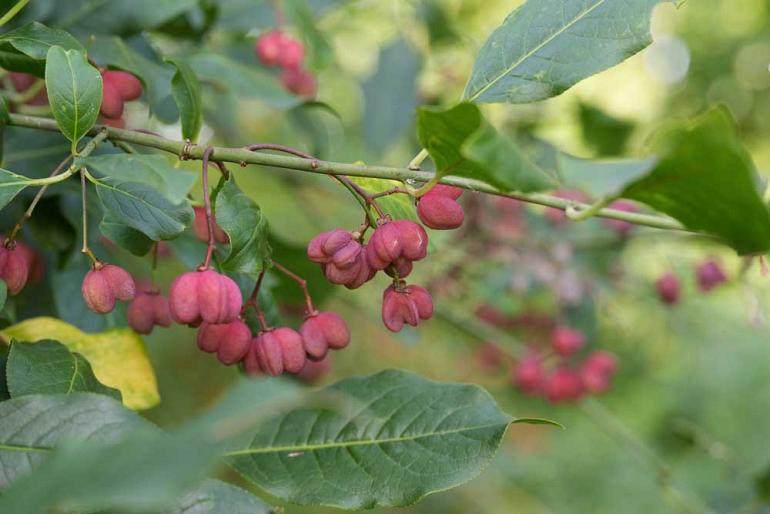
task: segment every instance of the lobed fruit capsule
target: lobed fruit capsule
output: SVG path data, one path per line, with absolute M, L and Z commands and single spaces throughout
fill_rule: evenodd
M 397 220 L 384 223 L 376 228 L 369 241 L 366 248 L 369 265 L 376 270 L 383 270 L 393 265 L 402 270 L 404 266 L 403 261 L 413 262 L 423 259 L 427 254 L 428 237 L 423 227 L 411 220 Z
M 130 274 L 124 269 L 114 265 L 97 263 L 85 276 L 81 287 L 82 295 L 88 306 L 92 311 L 103 314 L 111 312 L 114 308 L 117 300 L 130 301 L 135 297 L 136 289 L 134 281 Z
M 420 320 L 427 320 L 433 315 L 433 305 L 431 296 L 424 288 L 414 285 L 396 287 L 395 285 L 391 285 L 383 292 L 382 315 L 383 322 L 388 329 L 394 332 L 400 331 L 405 323 L 416 327 Z
M 540 392 L 543 386 L 545 377 L 545 372 L 543 367 L 542 360 L 538 355 L 530 354 L 516 362 L 512 369 L 512 383 L 516 386 L 523 392 L 529 394 L 535 394 Z
M 262 34 L 257 40 L 255 46 L 255 52 L 260 61 L 267 66 L 275 67 L 279 66 L 287 69 L 296 68 L 301 64 L 304 58 L 304 45 L 300 41 L 290 34 L 280 29 L 276 29 Z
M 610 388 L 611 380 L 617 369 L 617 360 L 611 353 L 600 351 L 592 354 L 584 361 L 581 367 L 580 372 L 581 379 L 585 390 L 593 394 L 601 394 Z
M 369 266 L 364 246 L 354 238 L 350 232 L 342 229 L 336 229 L 320 234 L 311 240 L 307 249 L 308 260 L 321 264 L 325 277 L 332 283 L 344 285 L 352 290 L 359 287 L 372 278 L 375 272 Z
M 696 269 L 696 277 L 699 289 L 704 292 L 709 292 L 729 279 L 720 265 L 716 261 L 709 259 L 698 265 Z
M 679 279 L 675 274 L 668 272 L 660 276 L 655 283 L 656 290 L 660 299 L 665 303 L 671 305 L 677 304 L 680 298 L 681 288 Z
M 250 352 L 251 356 L 246 363 L 247 370 L 253 370 L 256 363 L 261 371 L 269 375 L 276 376 L 285 372 L 295 374 L 301 372 L 305 365 L 306 357 L 301 335 L 296 331 L 287 327 L 282 327 L 264 331 L 252 340 Z
M 150 334 L 156 325 L 166 327 L 170 326 L 172 322 L 169 306 L 167 298 L 155 291 L 145 291 L 138 291 L 134 299 L 129 303 L 126 314 L 129 325 L 136 332 L 140 334 Z
M 456 187 L 438 184 L 420 198 L 417 204 L 417 213 L 422 223 L 431 228 L 440 230 L 455 229 L 461 226 L 464 220 L 464 211 L 457 201 L 462 194 L 462 189 Z
M 279 78 L 283 87 L 288 91 L 304 98 L 311 98 L 315 97 L 317 89 L 317 82 L 315 76 L 310 72 L 298 67 L 290 67 L 284 69 L 281 73 Z
M 172 318 L 179 323 L 197 326 L 202 322 L 219 324 L 232 322 L 238 318 L 242 305 L 242 298 L 240 290 L 235 282 L 226 276 L 209 269 L 202 271 L 186 272 L 175 279 L 170 288 L 169 297 L 169 304 Z
M 329 348 L 334 349 L 340 349 L 346 347 L 350 341 L 350 331 L 348 325 L 342 317 L 333 312 L 319 312 L 312 315 L 308 316 L 301 326 L 299 332 L 302 338 L 303 346 L 308 357 L 312 360 L 322 360 L 326 355 Z
M 130 73 L 123 71 L 118 71 L 106 70 L 101 72 L 103 93 L 100 111 L 103 116 L 109 119 L 114 120 L 121 118 L 124 108 L 124 102 L 138 99 L 142 93 L 142 84 L 135 76 Z
M 203 352 L 216 353 L 221 364 L 230 365 L 239 362 L 245 357 L 250 348 L 252 338 L 250 330 L 244 322 L 238 319 L 231 322 L 222 324 L 202 323 L 198 330 L 197 337 L 197 345 Z
M 551 344 L 554 351 L 558 354 L 564 356 L 568 356 L 578 351 L 584 346 L 586 339 L 585 334 L 581 331 L 564 326 L 560 326 L 555 328 L 551 335 Z
M 583 385 L 580 374 L 574 370 L 567 368 L 557 368 L 544 381 L 543 388 L 546 398 L 553 403 L 559 403 L 576 401 L 583 395 L 584 391 Z

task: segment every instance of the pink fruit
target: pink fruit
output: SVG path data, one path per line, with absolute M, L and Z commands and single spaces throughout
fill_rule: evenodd
M 250 348 L 252 337 L 248 327 L 241 319 L 228 323 L 218 324 L 202 323 L 198 330 L 197 339 L 198 347 L 203 351 L 210 353 L 216 352 L 220 361 L 227 366 L 241 361 L 246 355 Z
M 278 59 L 280 66 L 287 69 L 295 69 L 299 67 L 304 59 L 305 52 L 303 43 L 288 33 L 284 33 L 281 52 Z
M 543 386 L 546 397 L 553 403 L 569 402 L 578 400 L 582 395 L 584 391 L 582 381 L 580 375 L 574 370 L 566 368 L 559 368 L 552 373 L 546 378 Z
M 589 367 L 603 374 L 612 375 L 617 371 L 618 363 L 617 358 L 611 353 L 604 351 L 596 351 L 589 355 L 586 359 L 583 364 L 584 367 Z
M 617 360 L 611 353 L 600 351 L 592 354 L 584 361 L 581 367 L 580 372 L 581 379 L 585 390 L 594 394 L 599 394 L 608 390 L 611 384 L 611 380 L 617 369 Z
M 603 219 L 602 222 L 614 231 L 618 236 L 623 237 L 627 236 L 634 226 L 633 224 L 626 221 L 611 219 Z M 609 204 L 609 208 L 626 212 L 632 213 L 639 212 L 636 204 L 627 200 L 620 199 Z
M 302 344 L 302 339 L 299 333 L 289 327 L 281 327 L 262 332 L 253 342 L 251 351 L 255 353 L 246 364 L 253 369 L 254 358 L 264 373 L 275 376 L 285 372 L 298 374 L 303 368 L 306 362 L 305 351 Z
M 340 349 L 346 347 L 350 341 L 350 331 L 347 324 L 344 319 L 334 312 L 319 312 L 319 313 L 309 316 L 300 327 L 299 332 L 302 338 L 304 349 L 309 358 L 315 360 L 320 360 L 324 358 L 329 348 L 336 349 Z
M 297 376 L 303 382 L 309 384 L 314 384 L 320 381 L 324 376 L 328 374 L 331 368 L 331 361 L 329 357 L 327 357 L 319 361 L 308 360 L 308 361 L 303 369 Z
M 551 344 L 554 351 L 558 354 L 564 356 L 568 356 L 578 351 L 584 346 L 586 339 L 585 335 L 580 331 L 564 326 L 556 327 L 551 335 Z
M 124 106 L 123 107 L 124 101 L 117 88 L 112 82 L 104 81 L 103 84 L 103 92 L 102 101 L 100 109 L 101 114 L 106 118 L 111 119 L 118 119 L 122 117 Z
M 397 220 L 384 223 L 376 228 L 369 241 L 366 248 L 369 265 L 376 270 L 384 270 L 392 264 L 403 267 L 403 263 L 399 263 L 400 259 L 411 262 L 423 259 L 427 253 L 428 237 L 423 227 L 416 223 L 408 220 Z
M 19 243 L 15 243 L 15 246 L 11 248 L 6 247 L 3 241 L 0 245 L 0 279 L 5 283 L 9 295 L 16 295 L 22 290 L 28 281 L 30 270 L 30 261 L 31 255 L 28 248 Z
M 299 96 L 307 98 L 313 98 L 317 90 L 317 85 L 315 77 L 312 73 L 301 68 L 285 68 L 280 75 L 280 79 L 281 83 L 286 90 Z
M 206 216 L 204 207 L 194 207 L 194 218 L 192 227 L 194 233 L 198 239 L 204 242 L 208 242 L 208 230 Z M 214 238 L 217 243 L 224 244 L 229 244 L 229 237 L 216 222 L 215 216 L 212 220 L 213 222 Z
M 670 305 L 673 305 L 679 302 L 681 289 L 679 280 L 677 276 L 671 272 L 667 272 L 660 276 L 655 283 L 656 288 L 658 295 L 663 302 Z
M 374 272 L 370 267 L 367 260 L 365 248 L 355 239 L 351 233 L 342 229 L 336 229 L 318 235 L 310 241 L 307 251 L 308 258 L 312 261 L 320 264 L 327 279 L 332 283 L 344 285 L 351 289 L 359 287 L 374 276 Z
M 388 329 L 394 332 L 400 331 L 405 323 L 416 327 L 420 321 L 429 319 L 433 313 L 433 305 L 431 296 L 424 288 L 414 285 L 396 287 L 392 284 L 383 292 L 382 317 L 383 322 Z
M 704 292 L 709 292 L 719 285 L 726 282 L 728 280 L 727 276 L 720 265 L 716 261 L 709 259 L 698 265 L 696 269 L 696 276 L 699 289 Z
M 172 318 L 178 323 L 192 325 L 196 325 L 203 321 L 209 323 L 219 324 L 232 322 L 238 318 L 242 305 L 242 298 L 241 293 L 236 283 L 228 277 L 209 269 L 204 271 L 197 271 L 184 273 L 175 279 L 171 286 L 169 296 L 169 305 Z
M 166 327 L 170 326 L 172 321 L 169 310 L 168 300 L 156 291 L 148 290 L 137 291 L 136 296 L 130 303 L 127 309 L 127 318 L 129 325 L 136 332 L 142 334 L 147 334 L 151 333 L 155 325 Z
M 138 78 L 132 74 L 124 71 L 103 71 L 102 76 L 103 82 L 109 82 L 118 92 L 123 101 L 130 101 L 138 99 L 141 95 L 143 89 L 142 84 Z
M 464 220 L 464 213 L 463 209 L 456 201 L 463 192 L 460 188 L 438 184 L 418 200 L 417 209 L 417 213 L 422 223 L 431 228 L 444 230 L 457 228 L 461 226 Z
M 82 294 L 89 308 L 95 312 L 104 314 L 110 312 L 114 309 L 116 300 L 129 301 L 134 298 L 136 291 L 134 280 L 128 272 L 115 265 L 99 263 L 85 275 L 81 288 Z
M 255 52 L 260 61 L 267 66 L 279 66 L 284 44 L 284 32 L 280 30 L 274 30 L 261 35 L 257 40 L 255 46 Z
M 523 392 L 529 394 L 535 394 L 541 391 L 544 382 L 545 374 L 543 367 L 541 358 L 536 355 L 528 355 L 518 361 L 514 366 L 512 370 L 512 382 Z

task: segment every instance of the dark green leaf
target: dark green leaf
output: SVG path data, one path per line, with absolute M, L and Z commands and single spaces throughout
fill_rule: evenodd
M 749 154 L 739 139 L 734 122 L 726 109 L 721 107 L 703 114 L 691 122 L 672 127 L 659 134 L 656 144 L 658 163 L 648 175 L 630 184 L 622 191 L 621 196 L 642 202 L 677 219 L 690 230 L 703 232 L 719 237 L 742 255 L 770 251 L 770 215 L 757 190 L 755 170 Z
M 514 142 L 498 133 L 482 116 L 478 107 L 471 103 L 462 103 L 449 109 L 425 108 L 418 109 L 418 135 L 421 143 L 429 152 L 436 165 L 437 173 L 440 177 L 450 175 L 476 179 L 490 184 L 504 191 L 516 190 L 525 192 L 543 190 L 554 186 L 555 182 L 547 173 L 534 164 Z
M 579 107 L 579 120 L 583 141 L 600 155 L 606 157 L 623 155 L 629 139 L 634 129 L 634 125 L 632 122 L 617 118 L 606 113 L 594 106 L 582 103 Z
M 240 488 L 219 480 L 207 479 L 197 488 L 185 495 L 180 504 L 179 508 L 172 510 L 165 514 L 272 514 L 276 511 L 252 494 Z
M 501 26 L 495 30 L 479 52 L 464 95 L 466 99 L 482 102 L 501 102 L 522 103 L 540 100 L 559 94 L 581 80 L 619 63 L 647 46 L 651 41 L 649 26 L 652 9 L 662 0 L 578 0 L 566 2 L 562 0 L 529 0 L 509 15 Z
M 317 27 L 315 17 L 305 0 L 285 0 L 283 4 L 288 17 L 299 30 L 305 43 L 305 47 L 308 51 L 307 63 L 307 67 L 312 70 L 320 70 L 328 66 L 331 62 L 334 56 L 331 46 L 326 38 Z
M 65 441 L 82 441 L 106 443 L 115 441 L 135 430 L 152 427 L 150 423 L 109 397 L 92 393 L 77 393 L 69 395 L 35 395 L 19 397 L 0 403 L 0 453 L 0 489 L 5 489 L 10 483 L 27 474 L 44 460 L 49 449 Z
M 1 35 L 0 36 L 0 45 L 9 45 L 19 52 L 37 61 L 45 60 L 51 47 L 58 46 L 65 50 L 75 50 L 81 53 L 86 53 L 85 48 L 72 36 L 64 30 L 50 28 L 38 22 L 33 22 Z
M 172 203 L 154 189 L 146 185 L 134 182 L 106 179 L 94 180 L 97 193 L 106 211 L 110 213 L 110 219 L 138 230 L 154 241 L 172 239 L 180 235 L 191 222 L 193 217 L 192 209 L 186 201 L 176 204 Z
M 402 38 L 381 51 L 377 72 L 363 84 L 365 102 L 364 123 L 364 139 L 370 150 L 380 154 L 413 123 L 414 113 L 418 103 L 416 81 L 420 68 L 420 60 L 418 55 Z
M 616 194 L 625 185 L 638 178 L 643 176 L 653 169 L 656 163 L 655 158 L 641 159 L 609 160 L 594 160 L 582 159 L 563 153 L 559 153 L 557 159 L 559 173 L 565 185 L 570 188 L 579 189 L 596 197 Z
M 338 401 L 336 406 L 294 409 L 273 419 L 261 427 L 247 446 L 230 453 L 230 463 L 245 476 L 275 496 L 300 504 L 321 504 L 351 509 L 409 505 L 427 494 L 459 485 L 477 475 L 493 456 L 511 419 L 502 412 L 489 394 L 478 386 L 433 382 L 404 371 L 390 370 L 371 376 L 346 379 L 324 390 L 320 394 Z
M 5 303 L 7 299 L 7 287 L 5 282 L 4 281 L 0 281 L 0 310 L 2 310 L 5 305 Z
M 106 154 L 108 155 L 90 156 L 87 160 L 87 165 L 90 170 L 95 170 L 101 175 L 120 181 L 141 183 L 151 187 L 163 195 L 173 203 L 182 202 L 198 179 L 197 174 L 184 169 L 174 167 L 165 156 L 153 154 Z
M 196 143 L 203 121 L 202 116 L 202 110 L 200 90 L 200 85 L 198 79 L 193 71 L 185 61 L 175 58 L 167 58 L 166 61 L 172 64 L 176 67 L 176 72 L 172 80 L 172 94 L 180 113 L 182 132 L 182 137 Z
M 9 120 L 9 115 L 6 103 L 4 99 L 0 98 L 0 164 L 2 164 L 4 155 L 4 138 L 5 128 Z
M 32 181 L 26 177 L 19 175 L 3 169 L 0 169 L 0 209 L 6 206 L 21 191 L 25 188 L 32 185 Z
M 195 7 L 197 0 L 132 0 L 128 2 L 81 0 L 69 0 L 65 2 L 57 2 L 57 11 L 56 16 L 59 21 L 59 26 L 88 34 L 118 34 L 123 35 L 132 34 L 151 29 L 162 24 L 178 15 Z
M 87 61 L 84 54 L 76 50 L 65 50 L 58 46 L 54 46 L 49 49 L 46 65 L 45 79 L 49 100 L 53 114 L 61 131 L 72 143 L 73 152 L 77 143 L 96 122 L 101 104 L 102 98 L 102 82 L 100 73 Z
M 81 354 L 73 352 L 57 341 L 43 341 L 34 343 L 16 342 L 11 345 L 6 372 L 8 388 L 12 398 L 34 394 L 70 394 L 76 392 L 93 392 L 109 396 L 120 401 L 122 396 L 118 390 L 104 385 L 95 377 L 89 363 Z
M 262 270 L 269 266 L 270 258 L 270 248 L 268 240 L 268 224 L 259 207 L 245 194 L 236 185 L 234 179 L 230 178 L 223 186 L 216 196 L 216 216 L 217 222 L 230 238 L 230 251 L 222 263 L 222 268 L 227 271 L 247 274 L 253 277 L 257 276 Z
M 111 214 L 107 214 L 100 223 L 99 227 L 102 234 L 109 240 L 121 247 L 126 249 L 133 254 L 139 256 L 146 255 L 152 248 L 154 241 L 140 231 L 113 219 Z

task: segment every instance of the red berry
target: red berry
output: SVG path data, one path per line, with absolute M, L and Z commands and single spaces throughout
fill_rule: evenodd
M 110 312 L 114 309 L 116 300 L 129 301 L 134 298 L 136 290 L 134 280 L 128 272 L 117 266 L 109 264 L 99 264 L 89 271 L 84 278 L 81 288 L 82 294 L 89 308 L 95 312 L 104 314 Z
M 342 229 L 336 229 L 318 235 L 310 241 L 307 251 L 308 258 L 312 261 L 321 264 L 324 274 L 329 281 L 336 284 L 340 284 L 352 289 L 359 287 L 374 276 L 374 272 L 369 266 L 364 247 L 355 239 L 351 233 Z
M 728 280 L 727 276 L 719 264 L 713 260 L 706 260 L 697 266 L 696 273 L 697 282 L 700 290 L 707 293 Z
M 609 389 L 612 377 L 615 373 L 617 369 L 617 360 L 611 353 L 599 351 L 592 354 L 586 359 L 581 367 L 580 373 L 582 382 L 585 389 L 594 394 L 599 394 L 604 392 Z
M 586 339 L 585 335 L 581 331 L 569 328 L 570 327 L 561 326 L 554 329 L 551 336 L 551 342 L 553 350 L 558 354 L 564 356 L 568 356 L 578 351 L 584 346 Z
M 416 327 L 420 320 L 427 320 L 433 315 L 433 305 L 431 296 L 424 288 L 414 285 L 405 286 L 397 288 L 392 284 L 383 292 L 382 317 L 383 322 L 388 329 L 394 332 L 400 331 L 405 323 Z
M 611 219 L 602 219 L 603 223 L 614 231 L 618 236 L 623 237 L 627 236 L 634 226 L 633 224 L 626 221 Z M 636 204 L 627 200 L 621 200 L 617 200 L 609 204 L 609 208 L 631 213 L 639 212 Z
M 16 295 L 22 290 L 28 281 L 30 270 L 30 266 L 31 250 L 20 243 L 13 243 L 16 245 L 11 248 L 6 247 L 3 241 L 0 245 L 0 279 L 5 282 L 7 290 L 9 295 Z
M 103 116 L 109 119 L 119 119 L 123 113 L 123 108 L 124 101 L 117 87 L 110 81 L 103 81 L 103 93 L 100 111 Z
M 462 193 L 462 189 L 455 187 L 440 184 L 435 186 L 427 193 L 420 198 L 417 205 L 417 213 L 421 221 L 427 226 L 434 229 L 455 229 L 462 225 L 464 218 L 464 213 L 463 209 L 456 201 Z
M 347 324 L 342 317 L 333 312 L 319 312 L 319 313 L 309 316 L 300 327 L 299 332 L 302 337 L 303 345 L 308 357 L 314 360 L 320 360 L 324 358 L 329 348 L 336 349 L 340 349 L 346 347 L 350 341 L 350 331 Z
M 241 293 L 236 283 L 228 277 L 211 270 L 186 272 L 175 279 L 171 286 L 169 294 L 169 305 L 172 318 L 180 324 L 196 325 L 203 321 L 210 323 L 229 323 L 238 318 L 242 304 L 242 298 Z
M 592 368 L 597 371 L 608 375 L 612 375 L 617 371 L 618 363 L 617 358 L 611 353 L 604 351 L 596 351 L 588 356 L 582 366 Z
M 399 259 L 410 261 L 415 261 L 423 259 L 427 253 L 428 237 L 423 227 L 413 221 L 405 220 L 398 220 L 384 223 L 375 229 L 367 245 L 367 256 L 370 266 L 376 270 L 384 270 L 392 264 L 403 267 L 403 263 L 398 264 Z
M 668 272 L 658 278 L 655 284 L 657 292 L 661 300 L 666 304 L 673 305 L 679 302 L 681 289 L 679 279 L 675 274 Z
M 142 84 L 138 78 L 129 72 L 121 71 L 102 71 L 103 82 L 109 82 L 118 92 L 123 101 L 130 101 L 138 99 L 142 93 Z
M 537 355 L 529 355 L 517 361 L 512 370 L 512 382 L 523 392 L 529 394 L 534 394 L 540 392 L 544 382 L 545 374 L 543 367 L 541 358 Z
M 208 242 L 208 227 L 204 207 L 194 207 L 194 218 L 192 227 L 195 235 L 200 240 L 204 242 Z M 212 216 L 213 228 L 215 241 L 221 244 L 229 244 L 229 237 L 216 222 L 216 218 Z
M 197 333 L 197 345 L 203 351 L 210 353 L 217 352 L 219 361 L 228 366 L 241 361 L 246 355 L 250 348 L 252 337 L 248 327 L 241 319 L 228 323 L 218 324 L 202 323 Z
M 577 400 L 583 395 L 583 384 L 580 376 L 576 371 L 566 368 L 559 368 L 547 377 L 544 383 L 544 392 L 549 401 L 555 403 L 568 402 Z
M 284 41 L 284 32 L 279 30 L 274 30 L 261 35 L 257 40 L 255 46 L 255 52 L 260 61 L 267 66 L 278 66 L 283 49 Z
M 306 359 L 301 336 L 291 328 L 283 327 L 265 331 L 253 340 L 251 350 L 254 354 L 247 366 L 253 368 L 254 358 L 259 365 L 259 368 L 265 373 L 275 376 L 284 372 L 293 373 L 299 373 L 305 365 Z
M 288 33 L 284 33 L 282 40 L 282 48 L 278 60 L 281 67 L 289 69 L 295 69 L 299 67 L 303 61 L 305 52 L 303 43 Z
M 280 75 L 280 79 L 281 83 L 286 90 L 299 96 L 307 98 L 313 98 L 317 90 L 317 85 L 315 77 L 312 73 L 301 68 L 285 68 Z
M 172 322 L 167 299 L 156 291 L 137 286 L 137 293 L 135 297 L 129 304 L 127 311 L 127 318 L 129 325 L 136 332 L 142 334 L 147 334 L 151 333 L 155 325 L 166 327 L 170 326 Z

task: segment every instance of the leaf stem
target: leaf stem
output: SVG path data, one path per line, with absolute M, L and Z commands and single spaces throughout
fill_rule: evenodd
M 218 160 L 243 164 L 254 164 L 335 176 L 353 176 L 388 179 L 404 182 L 409 180 L 427 182 L 434 178 L 434 173 L 404 168 L 324 161 L 254 152 L 241 148 L 213 147 Z M 572 205 L 577 208 L 587 208 L 589 205 L 577 203 L 545 193 L 523 193 L 502 191 L 487 183 L 474 179 L 448 176 L 443 178 L 438 182 L 469 190 L 511 198 L 525 202 L 563 210 Z M 88 132 L 92 135 L 98 134 L 100 130 L 106 130 L 108 139 L 122 141 L 181 155 L 186 146 L 184 141 L 176 141 L 139 131 L 105 127 L 97 125 Z M 624 221 L 638 225 L 670 230 L 687 231 L 679 222 L 668 217 L 627 212 L 614 209 L 602 208 L 595 215 L 599 217 Z M 53 119 L 29 116 L 11 113 L 9 125 L 52 131 L 59 131 L 58 127 Z M 205 148 L 195 145 L 187 145 L 186 156 L 193 159 L 201 159 Z
M 202 183 L 204 202 L 205 215 L 206 219 L 208 235 L 207 249 L 203 263 L 199 266 L 198 271 L 204 271 L 209 269 L 212 256 L 216 248 L 214 232 L 213 216 L 209 191 L 209 185 L 208 168 L 210 158 L 214 151 L 214 147 L 209 146 L 205 151 L 202 157 Z
M 429 156 L 428 150 L 423 148 L 410 162 L 407 167 L 411 170 L 420 170 L 420 168 L 425 159 Z
M 31 0 L 18 0 L 16 4 L 11 7 L 0 19 L 0 27 L 3 26 L 13 19 L 29 2 Z
M 93 253 L 88 244 L 88 226 L 86 182 L 86 171 L 85 167 L 81 167 L 80 170 L 81 194 L 82 208 L 82 247 L 81 252 L 87 255 L 93 262 L 94 266 L 98 266 L 100 262 Z

